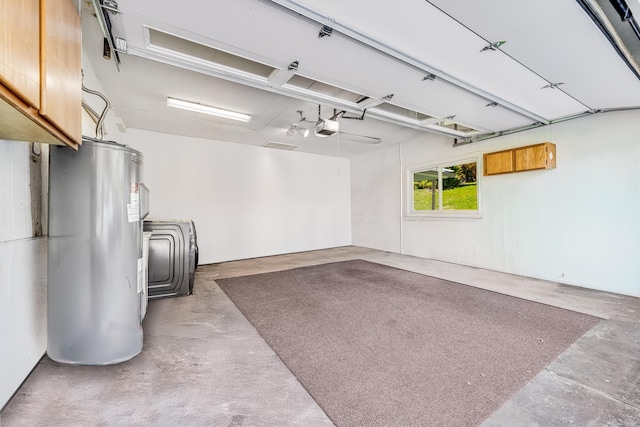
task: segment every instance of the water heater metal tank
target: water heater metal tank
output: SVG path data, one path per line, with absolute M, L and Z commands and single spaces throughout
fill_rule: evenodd
M 84 138 L 82 145 L 77 152 L 65 147 L 51 146 L 50 158 L 48 266 L 48 356 L 58 362 L 75 364 L 98 365 L 117 363 L 130 359 L 140 352 L 143 344 L 142 317 L 143 278 L 142 227 L 147 193 L 142 181 L 142 154 L 124 145 Z

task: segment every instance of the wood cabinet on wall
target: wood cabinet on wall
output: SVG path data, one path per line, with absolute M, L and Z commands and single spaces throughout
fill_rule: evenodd
M 554 169 L 556 166 L 556 145 L 550 142 L 543 143 L 485 154 L 483 158 L 485 176 L 541 169 Z
M 67 145 L 75 149 L 81 142 L 81 36 L 80 17 L 71 0 L 0 0 L 0 139 L 18 140 Z

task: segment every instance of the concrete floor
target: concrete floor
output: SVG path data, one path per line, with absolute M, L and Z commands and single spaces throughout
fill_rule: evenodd
M 215 283 L 216 279 L 273 271 L 348 259 L 363 259 L 597 316 L 604 319 L 517 393 L 485 422 L 485 426 L 639 426 L 640 420 L 640 299 L 584 289 L 528 278 L 356 247 L 347 247 L 202 266 L 197 270 L 194 296 L 152 301 L 144 322 L 145 342 L 143 352 L 130 361 L 115 366 L 83 367 L 61 365 L 44 358 L 0 414 L 1 426 L 98 426 L 102 425 L 221 426 L 326 426 L 332 423 L 287 368 Z

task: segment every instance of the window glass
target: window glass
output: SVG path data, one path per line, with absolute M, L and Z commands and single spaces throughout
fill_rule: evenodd
M 413 213 L 424 213 L 432 211 L 437 211 L 441 213 L 452 212 L 479 212 L 477 176 L 477 161 L 467 161 L 458 163 L 440 165 L 417 169 L 411 172 L 412 182 L 411 192 L 412 196 L 411 205 Z

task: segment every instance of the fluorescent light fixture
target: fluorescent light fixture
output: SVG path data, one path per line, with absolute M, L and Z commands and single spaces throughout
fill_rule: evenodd
M 230 119 L 246 122 L 250 121 L 251 115 L 230 111 L 209 106 L 171 98 L 167 98 L 167 106 L 183 109 L 200 113 L 207 114 Z

